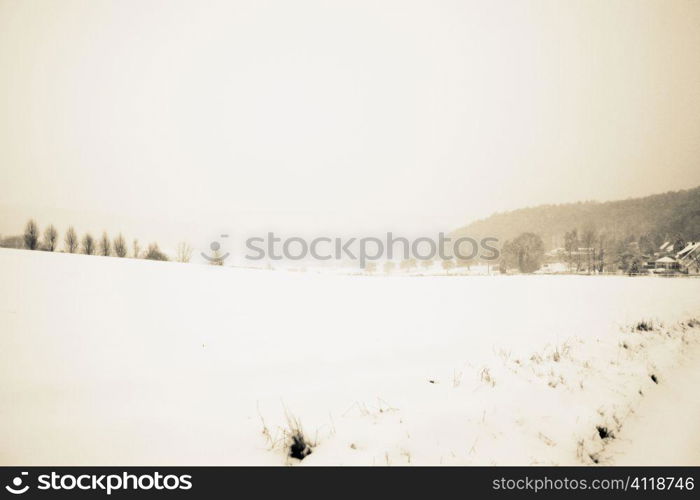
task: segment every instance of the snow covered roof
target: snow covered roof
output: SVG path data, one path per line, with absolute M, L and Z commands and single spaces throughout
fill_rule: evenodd
M 665 242 L 661 245 L 659 249 L 662 250 L 663 250 L 671 243 L 667 241 L 668 242 Z
M 675 262 L 675 259 L 672 258 L 667 256 L 658 259 L 654 262 L 661 263 L 671 263 Z
M 700 248 L 700 242 L 690 242 L 680 251 L 678 252 L 677 257 L 683 257 L 691 253 L 695 250 L 699 248 Z

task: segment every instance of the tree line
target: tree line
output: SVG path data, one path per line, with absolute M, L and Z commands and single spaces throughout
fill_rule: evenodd
M 130 248 L 124 236 L 120 233 L 112 239 L 105 230 L 98 239 L 89 232 L 80 237 L 73 226 L 69 227 L 60 242 L 59 233 L 55 226 L 51 224 L 45 228 L 42 235 L 35 219 L 30 219 L 25 226 L 22 238 L 23 247 L 30 250 L 39 250 L 51 252 L 58 251 L 73 254 L 112 256 L 123 258 L 129 257 L 160 261 L 169 261 L 170 259 L 159 247 L 158 243 L 152 242 L 144 250 L 141 246 L 138 239 L 133 240 Z M 185 242 L 178 244 L 175 260 L 179 262 L 189 262 L 193 250 Z

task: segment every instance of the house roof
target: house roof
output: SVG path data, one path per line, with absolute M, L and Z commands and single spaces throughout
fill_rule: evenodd
M 700 247 L 700 242 L 690 242 L 680 251 L 678 252 L 677 257 L 684 257 L 690 254 Z
M 663 250 L 671 243 L 667 241 L 665 242 L 660 246 L 659 250 Z
M 672 258 L 667 256 L 658 259 L 654 262 L 661 263 L 670 263 L 677 262 Z

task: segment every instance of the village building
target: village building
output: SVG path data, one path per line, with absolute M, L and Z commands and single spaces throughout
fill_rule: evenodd
M 685 247 L 676 254 L 676 259 L 681 271 L 688 274 L 700 274 L 700 242 L 689 242 Z
M 674 246 L 668 242 L 665 242 L 656 254 L 657 258 L 647 264 L 647 268 L 656 274 L 675 274 L 679 273 L 696 275 L 700 273 L 700 242 L 689 242 L 678 251 L 674 253 Z
M 654 273 L 660 274 L 673 273 L 679 270 L 679 265 L 677 261 L 672 257 L 666 256 L 655 260 L 654 263 Z

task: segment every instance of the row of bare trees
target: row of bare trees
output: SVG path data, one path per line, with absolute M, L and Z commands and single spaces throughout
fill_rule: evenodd
M 89 232 L 85 234 L 80 239 L 73 225 L 66 230 L 63 241 L 63 252 L 72 254 L 81 253 L 87 255 L 93 255 L 140 258 L 165 261 L 169 260 L 168 256 L 160 250 L 157 243 L 151 243 L 144 252 L 141 247 L 137 238 L 133 240 L 129 256 L 127 241 L 121 233 L 112 240 L 105 231 L 100 238 L 96 238 Z M 55 226 L 49 225 L 44 231 L 43 236 L 40 236 L 40 230 L 35 220 L 31 219 L 26 224 L 23 236 L 24 246 L 29 250 L 59 251 L 59 235 Z M 178 245 L 176 257 L 177 262 L 189 262 L 192 254 L 192 249 L 188 244 L 183 242 Z

